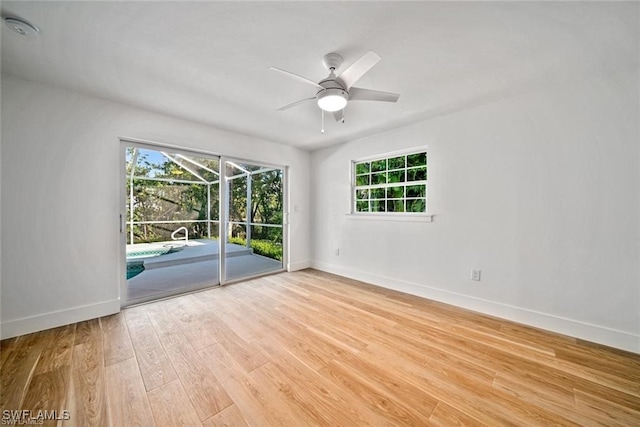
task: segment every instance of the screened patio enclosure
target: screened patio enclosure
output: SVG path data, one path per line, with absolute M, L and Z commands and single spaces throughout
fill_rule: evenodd
M 144 300 L 213 285 L 235 279 L 283 269 L 283 185 L 284 173 L 283 169 L 227 160 L 221 161 L 220 157 L 199 155 L 168 150 L 126 146 L 126 233 L 127 301 Z M 221 247 L 221 236 L 225 244 Z
M 219 159 L 195 158 L 181 154 L 130 147 L 127 151 L 127 244 L 146 243 L 173 240 L 171 234 L 184 226 L 190 239 L 209 239 L 218 237 L 219 213 Z M 183 230 L 182 237 L 186 236 Z

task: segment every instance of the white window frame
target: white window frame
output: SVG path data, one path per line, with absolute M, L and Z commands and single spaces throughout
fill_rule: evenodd
M 428 164 L 428 146 L 420 146 L 398 151 L 389 152 L 361 158 L 355 159 L 350 162 L 350 211 L 347 217 L 351 219 L 387 220 L 404 221 L 415 221 L 432 222 L 434 215 L 429 213 L 429 206 L 428 171 L 426 180 L 414 181 L 425 185 L 425 200 L 426 212 L 360 212 L 356 210 L 356 205 L 357 201 L 356 192 L 357 187 L 356 182 L 356 164 L 364 162 L 371 162 L 379 160 L 386 160 L 400 156 L 407 156 L 412 154 L 427 153 L 427 166 Z M 386 183 L 374 188 L 384 188 L 396 186 L 400 183 Z M 404 187 L 406 187 L 408 182 L 405 175 Z M 407 199 L 406 195 L 401 199 L 405 201 L 405 208 Z M 405 163 L 404 171 L 410 170 L 408 169 Z M 369 189 L 376 184 L 369 184 Z

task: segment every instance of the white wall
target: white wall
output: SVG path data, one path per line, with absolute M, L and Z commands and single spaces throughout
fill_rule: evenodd
M 310 160 L 306 152 L 47 86 L 2 76 L 1 214 L 1 304 L 2 338 L 114 312 L 119 308 L 118 291 L 119 136 L 127 136 L 291 166 L 291 204 L 300 208 L 291 214 L 291 262 L 294 268 L 308 265 L 310 257 L 318 268 L 640 353 L 640 138 L 637 70 L 581 78 L 568 85 L 538 91 L 430 120 L 313 153 Z M 349 162 L 353 159 L 425 144 L 429 146 L 429 203 L 434 223 L 346 220 L 349 209 Z M 470 268 L 482 268 L 482 282 L 469 281 Z M 307 225 L 313 208 L 312 229 Z
M 299 208 L 291 212 L 290 241 L 290 264 L 293 269 L 307 267 L 310 259 L 309 226 L 309 177 L 310 157 L 307 152 L 285 146 L 231 133 L 48 86 L 28 82 L 2 75 L 1 241 L 2 261 L 1 281 L 2 285 L 1 317 L 3 338 L 99 316 L 119 310 L 119 247 L 118 218 L 120 206 L 120 169 L 121 155 L 119 137 L 133 137 L 252 160 L 290 166 L 290 204 Z
M 312 221 L 313 267 L 605 344 L 640 352 L 640 155 L 638 66 L 633 70 L 596 74 L 556 86 L 424 121 L 420 123 L 312 153 Z M 435 215 L 433 223 L 357 220 L 346 217 L 350 207 L 349 166 L 351 160 L 396 150 L 428 144 L 428 210 Z M 482 282 L 470 281 L 471 268 L 482 269 Z

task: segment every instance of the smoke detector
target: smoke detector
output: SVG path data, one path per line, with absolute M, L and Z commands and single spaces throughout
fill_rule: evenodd
M 2 16 L 3 20 L 5 24 L 10 30 L 19 35 L 27 39 L 33 40 L 33 39 L 37 38 L 40 30 L 36 27 L 28 22 L 20 18 L 11 16 Z

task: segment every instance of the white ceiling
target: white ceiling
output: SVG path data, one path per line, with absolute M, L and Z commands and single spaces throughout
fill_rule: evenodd
M 498 99 L 607 67 L 638 66 L 638 3 L 552 2 L 89 2 L 2 2 L 2 13 L 19 16 L 40 28 L 40 37 L 32 43 L 2 28 L 2 73 L 48 83 L 245 134 L 306 149 L 329 145 Z M 383 60 L 356 84 L 360 87 L 400 93 L 399 103 L 351 102 L 345 111 L 346 123 L 327 122 L 325 135 L 320 135 L 320 111 L 313 102 L 279 113 L 276 108 L 316 93 L 313 87 L 267 69 L 274 65 L 317 81 L 328 75 L 320 62 L 324 54 L 337 51 L 346 59 L 341 71 L 370 49 L 381 55 Z

